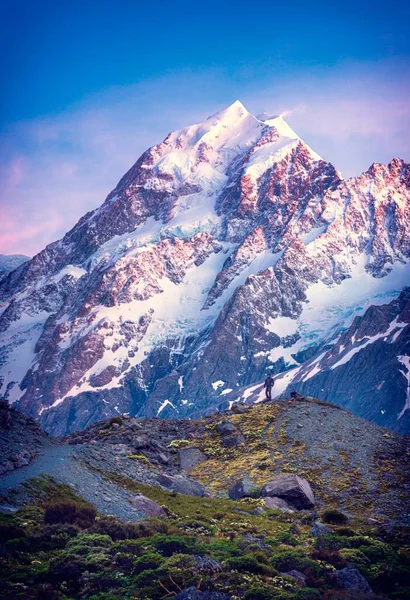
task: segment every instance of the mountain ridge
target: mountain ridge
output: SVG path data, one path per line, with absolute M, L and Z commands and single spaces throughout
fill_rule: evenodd
M 386 166 L 375 163 L 359 177 L 343 180 L 334 166 L 324 161 L 299 138 L 280 116 L 261 122 L 237 102 L 202 122 L 169 134 L 165 140 L 146 151 L 120 181 L 101 207 L 83 217 L 71 231 L 3 280 L 0 284 L 3 380 L 1 394 L 55 433 L 64 433 L 104 417 L 120 413 L 171 416 L 174 405 L 181 416 L 214 407 L 235 388 L 260 381 L 267 369 L 279 373 L 311 354 L 340 328 L 348 327 L 352 315 L 363 313 L 369 304 L 393 299 L 409 279 L 410 233 L 405 216 L 410 204 L 410 166 L 396 158 Z M 341 288 L 348 290 L 349 299 L 338 308 Z M 357 280 L 363 282 L 368 298 L 357 295 Z M 320 310 L 310 310 L 324 297 Z M 404 406 L 405 381 L 400 386 Z M 222 381 L 222 390 L 213 386 Z

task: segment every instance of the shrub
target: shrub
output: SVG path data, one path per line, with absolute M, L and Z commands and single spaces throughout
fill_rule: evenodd
M 156 570 L 154 569 L 148 569 L 141 572 L 140 573 L 136 578 L 137 590 L 146 586 L 150 586 L 152 583 L 158 579 L 158 574 Z
M 340 536 L 351 537 L 355 536 L 357 534 L 356 533 L 352 528 L 348 527 L 338 527 L 335 531 L 336 534 Z
M 81 530 L 77 525 L 62 523 L 58 524 L 50 525 L 46 525 L 39 529 L 34 530 L 28 537 L 28 541 L 32 552 L 40 550 L 46 551 L 49 550 L 61 549 L 66 546 L 67 542 L 79 534 Z
M 66 551 L 72 554 L 76 554 L 80 555 L 87 554 L 91 548 L 109 548 L 112 544 L 111 538 L 107 535 L 88 533 L 83 532 L 75 538 L 71 540 L 66 546 Z
M 131 523 L 126 523 L 119 520 L 114 517 L 109 516 L 105 516 L 98 519 L 89 531 L 95 533 L 108 535 L 115 541 L 129 539 L 136 539 L 141 537 L 141 530 L 139 526 Z
M 168 557 L 175 553 L 190 554 L 199 554 L 205 550 L 204 545 L 199 542 L 195 537 L 191 536 L 169 535 L 156 534 L 149 540 L 149 544 L 158 550 L 162 554 L 167 557 Z
M 327 535 L 318 537 L 315 541 L 314 545 L 316 549 L 331 552 L 337 551 L 344 547 L 349 547 L 351 538 L 346 538 L 332 534 Z
M 268 575 L 268 576 L 273 574 L 272 568 L 268 565 L 259 561 L 255 555 L 251 554 L 247 554 L 240 557 L 228 559 L 226 564 L 229 569 L 235 570 L 240 572 L 245 571 L 252 573 L 263 575 Z
M 131 554 L 137 556 L 141 555 L 142 551 L 141 545 L 139 541 L 131 539 L 132 540 L 121 540 L 115 543 L 112 547 L 112 551 L 115 552 Z
M 49 504 L 45 506 L 44 520 L 45 524 L 49 524 L 68 523 L 77 525 L 82 528 L 87 528 L 93 525 L 97 512 L 93 506 L 88 504 L 82 504 L 70 501 L 66 502 L 60 502 Z
M 267 584 L 259 583 L 251 586 L 246 592 L 244 596 L 245 600 L 292 600 L 295 598 L 294 594 L 276 588 Z
M 215 538 L 211 540 L 211 545 L 207 548 L 213 558 L 217 560 L 222 560 L 228 557 L 233 557 L 240 556 L 242 553 L 235 541 L 230 540 L 223 538 Z
M 7 523 L 0 523 L 0 539 L 4 542 L 13 539 L 20 538 L 24 538 L 26 534 L 22 528 L 14 524 L 5 522 Z
M 154 552 L 150 552 L 140 557 L 135 559 L 134 564 L 134 573 L 141 573 L 144 571 L 156 569 L 162 564 L 164 560 L 162 556 L 158 553 Z
M 337 551 L 330 551 L 323 549 L 314 549 L 311 554 L 311 558 L 317 561 L 322 561 L 334 566 L 337 569 L 341 569 L 345 567 L 347 563 L 344 557 Z
M 284 550 L 280 549 L 275 554 L 271 560 L 271 565 L 280 572 L 287 572 L 293 570 L 298 570 L 303 572 L 308 569 L 314 574 L 318 574 L 322 571 L 320 565 L 306 555 L 303 550 L 299 549 Z
M 347 523 L 349 519 L 345 514 L 338 510 L 330 508 L 323 511 L 322 516 L 322 521 L 325 523 L 338 525 L 338 524 L 342 525 Z
M 251 586 L 244 596 L 245 600 L 272 600 L 273 590 L 271 586 L 260 584 L 262 585 L 255 585 Z
M 340 550 L 340 554 L 344 560 L 356 566 L 365 566 L 370 564 L 369 560 L 360 550 L 352 548 L 344 548 Z
M 320 600 L 321 598 L 321 594 L 319 590 L 312 588 L 306 587 L 299 590 L 296 597 L 296 600 Z

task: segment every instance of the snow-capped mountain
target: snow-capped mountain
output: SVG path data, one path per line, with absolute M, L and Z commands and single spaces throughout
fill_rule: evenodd
M 394 300 L 409 281 L 410 233 L 408 219 L 410 200 L 410 166 L 396 158 L 387 166 L 376 164 L 359 177 L 343 181 L 338 171 L 309 148 L 281 117 L 253 117 L 239 101 L 203 122 L 172 133 L 162 142 L 145 152 L 98 209 L 85 215 L 71 231 L 0 281 L 0 298 L 4 310 L 0 318 L 2 394 L 27 414 L 37 417 L 47 429 L 57 434 L 80 428 L 93 421 L 120 412 L 152 416 L 184 416 L 209 410 L 243 387 L 260 381 L 268 368 L 275 374 L 302 365 L 370 308 Z M 407 385 L 402 359 L 397 358 L 391 377 L 402 377 L 400 413 L 406 402 Z M 390 392 L 385 384 L 384 403 L 390 404 Z
M 30 257 L 23 255 L 8 255 L 0 254 L 0 279 L 1 279 L 10 272 L 15 269 L 22 264 L 30 259 Z

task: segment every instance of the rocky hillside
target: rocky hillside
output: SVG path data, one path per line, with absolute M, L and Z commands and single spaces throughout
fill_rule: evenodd
M 410 206 L 410 166 L 398 158 L 387 165 L 373 164 L 366 173 L 345 182 L 335 167 L 321 158 L 279 117 L 255 117 L 237 102 L 202 122 L 174 132 L 142 155 L 98 209 L 84 216 L 71 231 L 0 281 L 0 372 L 1 394 L 53 434 L 65 434 L 112 415 L 178 417 L 205 413 L 222 402 L 231 391 L 260 382 L 267 369 L 277 374 L 302 365 L 370 308 L 396 299 L 409 280 L 410 235 L 408 217 Z M 392 345 L 388 372 L 378 394 L 378 406 L 390 414 L 388 426 L 407 408 L 408 380 L 404 372 L 408 354 L 394 354 Z M 365 393 L 366 377 L 357 376 L 343 379 L 350 409 L 361 414 L 361 404 L 369 401 Z M 341 389 L 340 369 L 327 369 L 329 390 Z M 366 347 L 369 353 L 378 347 L 373 344 Z
M 30 257 L 25 255 L 8 255 L 0 254 L 0 280 L 6 276 L 7 274 L 16 269 L 22 264 L 30 260 Z
M 274 377 L 273 395 L 290 394 L 293 390 L 305 395 L 312 395 L 334 402 L 362 417 L 403 433 L 408 432 L 410 427 L 410 414 L 408 410 L 410 403 L 409 372 L 410 332 L 410 288 L 406 288 L 397 299 L 387 304 L 368 308 L 363 316 L 356 316 L 349 328 L 318 347 L 316 351 L 300 365 Z M 263 383 L 234 390 L 227 394 L 221 408 L 238 401 L 251 403 L 260 401 L 264 396 Z M 389 386 L 390 403 L 385 404 L 386 386 Z M 401 368 L 393 381 L 390 374 L 396 371 L 399 364 Z M 406 393 L 404 406 L 402 391 L 404 385 Z
M 53 444 L 48 435 L 40 429 L 40 427 L 36 421 L 9 407 L 6 402 L 0 400 L 0 476 L 13 471 L 23 466 L 27 465 L 42 451 Z
M 0 477 L 0 493 L 8 511 L 19 510 L 0 518 L 3 544 L 0 548 L 0 588 L 5 599 L 52 598 L 56 600 L 85 598 L 158 600 L 164 597 L 201 600 L 313 600 L 406 599 L 409 569 L 408 538 L 410 533 L 409 478 L 410 451 L 408 438 L 366 422 L 334 406 L 305 396 L 297 400 L 235 406 L 232 410 L 197 420 L 150 420 L 118 416 L 55 441 L 27 466 Z

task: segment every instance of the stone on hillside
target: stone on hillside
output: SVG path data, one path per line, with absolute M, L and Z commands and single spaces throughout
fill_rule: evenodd
M 261 515 L 266 514 L 266 512 L 262 507 L 258 506 L 253 510 L 253 514 L 257 515 Z
M 287 501 L 294 507 L 298 509 L 312 508 L 315 504 L 313 493 L 309 484 L 306 480 L 295 475 L 279 475 L 264 485 L 262 489 L 262 496 L 273 496 L 281 498 Z
M 183 494 L 188 495 L 202 497 L 209 495 L 203 485 L 195 481 L 178 476 L 173 476 L 166 474 L 161 474 L 156 478 L 160 485 L 172 491 Z
M 141 512 L 146 516 L 149 516 L 163 518 L 167 517 L 167 514 L 164 508 L 154 501 L 140 494 L 133 497 L 131 501 L 131 505 L 137 510 Z
M 203 592 L 199 590 L 194 586 L 183 590 L 174 597 L 174 600 L 230 600 L 230 596 L 224 593 L 218 592 Z
M 228 436 L 224 436 L 222 440 L 224 445 L 227 447 L 236 447 L 244 443 L 245 439 L 243 435 L 239 432 L 236 433 Z
M 247 412 L 248 408 L 246 405 L 242 404 L 236 404 L 231 407 L 232 412 L 239 414 L 243 414 Z
M 345 589 L 362 593 L 367 594 L 372 593 L 372 589 L 367 581 L 356 568 L 349 566 L 336 572 L 336 579 L 339 586 Z
M 269 497 L 265 497 L 264 501 L 267 508 L 280 510 L 284 512 L 294 512 L 295 508 L 283 499 L 278 497 L 274 497 L 267 496 Z
M 331 529 L 324 524 L 318 521 L 316 521 L 313 526 L 310 532 L 310 535 L 315 538 L 323 536 L 332 533 L 332 529 Z
M 222 566 L 216 561 L 210 557 L 203 557 L 198 555 L 194 555 L 195 565 L 195 572 L 203 574 L 213 574 L 219 572 L 223 570 Z
M 280 573 L 282 574 L 281 575 L 289 577 L 293 579 L 302 587 L 304 587 L 306 583 L 306 576 L 301 572 L 297 570 L 290 570 L 292 571 Z
M 157 462 L 165 465 L 169 463 L 170 459 L 170 457 L 169 455 L 162 452 L 157 452 L 152 455 L 152 459 Z
M 181 470 L 187 471 L 189 470 L 206 459 L 206 455 L 197 448 L 182 448 L 178 450 L 178 456 Z
M 19 468 L 23 466 L 27 466 L 30 462 L 32 459 L 32 454 L 27 450 L 23 450 L 14 457 L 13 461 L 16 468 Z
M 144 435 L 139 435 L 135 437 L 134 438 L 132 442 L 132 446 L 137 450 L 149 447 L 149 445 L 148 436 Z
M 259 491 L 257 491 L 254 485 L 250 481 L 248 476 L 245 476 L 231 487 L 229 490 L 229 497 L 233 500 L 237 500 L 246 497 L 255 497 L 259 496 Z
M 224 435 L 228 435 L 233 433 L 236 432 L 236 427 L 229 421 L 223 421 L 216 426 L 217 431 L 221 434 Z

